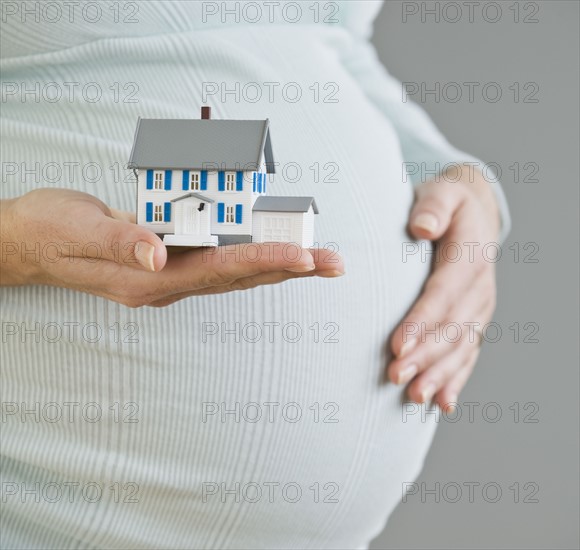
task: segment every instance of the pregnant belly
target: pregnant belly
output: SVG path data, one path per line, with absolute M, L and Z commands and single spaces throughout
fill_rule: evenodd
M 298 108 L 291 104 L 222 106 L 225 118 L 255 118 L 266 113 L 271 119 L 275 156 L 281 168 L 268 190 L 275 195 L 314 195 L 321 211 L 316 221 L 315 240 L 345 257 L 346 275 L 338 280 L 306 279 L 244 292 L 189 299 L 161 310 L 131 310 L 101 299 L 54 288 L 3 289 L 3 318 L 20 332 L 3 340 L 3 402 L 12 403 L 2 425 L 3 480 L 16 485 L 78 483 L 70 499 L 65 491 L 58 500 L 11 497 L 3 537 L 24 547 L 43 546 L 43 533 L 52 532 L 55 547 L 81 540 L 86 547 L 139 548 L 328 548 L 362 547 L 377 533 L 401 497 L 402 485 L 417 476 L 435 427 L 402 413 L 403 390 L 384 381 L 389 334 L 418 295 L 430 267 L 417 255 L 403 256 L 412 190 L 401 174 L 402 160 L 396 133 L 338 66 L 327 77 L 340 83 L 341 103 Z M 81 162 L 95 162 L 104 167 L 127 160 L 128 147 L 70 134 L 33 136 L 24 124 L 12 162 L 68 160 L 59 145 L 66 141 Z M 107 181 L 102 187 L 85 188 L 113 206 L 131 209 L 135 199 L 132 184 Z M 105 112 L 99 127 L 131 137 L 136 113 Z M 148 99 L 149 116 L 168 116 L 166 101 L 182 107 L 185 98 L 164 97 L 174 91 L 164 89 L 161 97 Z M 247 79 L 259 82 L 272 80 L 265 51 L 264 60 Z M 329 62 L 310 53 L 303 70 L 328 70 Z M 90 135 L 90 116 L 69 109 L 66 115 L 86 126 L 78 131 Z M 309 167 L 328 165 L 337 173 L 329 180 Z M 299 181 L 284 175 L 293 162 L 303 170 Z M 61 338 L 47 338 L 43 332 L 53 322 L 61 332 Z M 136 64 L 127 67 L 127 79 L 141 79 Z M 9 194 L 18 195 L 23 188 L 8 184 Z M 25 406 L 37 412 L 22 417 Z M 25 337 L 22 329 L 38 331 Z
M 355 203 L 345 190 L 318 190 L 319 203 L 336 201 L 346 206 L 322 211 L 318 228 L 325 243 L 332 243 L 345 258 L 347 275 L 337 280 L 308 279 L 232 294 L 190 299 L 161 310 L 130 310 L 97 298 L 75 295 L 63 289 L 7 289 L 5 318 L 18 324 L 95 324 L 104 330 L 100 341 L 89 341 L 90 331 L 73 342 L 9 338 L 3 347 L 5 375 L 4 401 L 41 408 L 38 422 L 19 413 L 8 416 L 3 426 L 4 480 L 19 484 L 79 482 L 81 487 L 96 484 L 103 490 L 98 503 L 78 493 L 72 502 L 43 503 L 39 517 L 32 501 L 11 508 L 16 518 L 26 521 L 40 520 L 64 536 L 75 533 L 95 547 L 152 548 L 328 548 L 361 547 L 380 531 L 390 511 L 400 499 L 403 483 L 415 479 L 433 434 L 434 425 L 421 423 L 418 416 L 402 417 L 402 390 L 384 381 L 388 335 L 419 293 L 429 267 L 414 255 L 402 261 L 405 220 L 411 201 L 411 189 L 385 181 L 383 185 L 369 185 L 374 198 Z M 65 412 L 73 402 L 74 423 L 49 421 L 55 410 L 54 402 Z M 50 311 L 41 308 L 25 313 L 31 296 L 36 304 L 54 304 Z M 103 416 L 93 422 L 96 406 Z M 85 520 L 94 513 L 100 521 Z M 382 171 L 373 178 L 390 177 Z

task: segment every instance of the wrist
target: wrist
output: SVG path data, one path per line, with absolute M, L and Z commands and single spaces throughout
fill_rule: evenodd
M 24 239 L 18 238 L 16 219 L 14 212 L 18 199 L 4 199 L 0 200 L 0 245 L 1 249 L 0 266 L 0 286 L 19 286 L 28 284 L 27 269 L 21 255 L 21 249 Z

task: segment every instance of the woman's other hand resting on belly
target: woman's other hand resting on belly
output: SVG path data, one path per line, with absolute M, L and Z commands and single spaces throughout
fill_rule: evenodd
M 500 222 L 498 208 L 495 196 L 488 183 L 478 171 L 469 174 L 473 177 L 462 178 L 451 171 L 418 186 L 416 193 L 416 201 L 410 216 L 409 230 L 414 237 L 436 241 L 432 273 L 427 281 L 420 297 L 393 335 L 391 345 L 395 357 L 388 369 L 390 379 L 397 384 L 409 384 L 408 393 L 411 400 L 421 403 L 432 400 L 445 410 L 452 411 L 453 406 L 472 372 L 478 356 L 482 339 L 481 330 L 491 319 L 496 303 L 495 256 Z M 460 332 L 451 329 L 447 332 L 445 326 L 460 326 Z

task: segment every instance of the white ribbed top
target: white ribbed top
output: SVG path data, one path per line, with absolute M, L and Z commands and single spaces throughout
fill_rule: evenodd
M 23 22 L 15 15 L 2 23 L 2 81 L 52 93 L 48 83 L 78 82 L 76 93 L 92 82 L 102 89 L 102 100 L 33 101 L 16 93 L 2 104 L 2 159 L 20 168 L 18 175 L 3 175 L 2 197 L 17 196 L 35 187 L 68 187 L 92 193 L 113 207 L 131 210 L 136 202 L 134 184 L 116 178 L 111 166 L 127 163 L 137 117 L 199 117 L 203 81 L 232 88 L 257 82 L 264 93 L 260 102 L 209 97 L 213 118 L 270 119 L 275 160 L 281 165 L 269 194 L 315 196 L 321 213 L 316 220 L 316 241 L 335 245 L 346 260 L 347 275 L 337 280 L 310 279 L 224 295 L 191 298 L 166 308 L 132 310 L 103 299 L 54 287 L 2 288 L 2 509 L 2 546 L 8 548 L 362 548 L 381 530 L 391 509 L 399 502 L 403 483 L 412 481 L 419 471 L 436 425 L 415 415 L 402 422 L 401 389 L 385 383 L 385 346 L 390 332 L 419 293 L 429 268 L 417 254 L 402 262 L 406 220 L 412 201 L 412 187 L 402 176 L 401 162 L 413 158 L 464 160 L 416 108 L 401 104 L 396 83 L 386 76 L 363 42 L 378 4 L 337 2 L 339 25 L 314 24 L 305 3 L 301 22 L 202 24 L 199 2 L 139 2 L 139 23 L 114 26 L 114 22 Z M 79 163 L 72 177 L 55 178 L 51 164 Z M 286 101 L 280 92 L 290 81 L 301 87 L 302 100 Z M 81 169 L 94 162 L 103 170 L 97 181 L 84 180 Z M 204 411 L 234 409 L 238 402 L 242 418 L 203 415 Z M 265 82 L 278 82 L 272 103 Z M 115 89 L 122 100 L 135 90 L 135 103 L 116 101 Z M 220 334 L 204 338 L 204 330 L 218 326 Z M 255 483 L 263 490 L 262 497 L 252 503 Z M 110 17 L 114 2 L 98 2 Z M 58 410 L 74 418 L 51 421 Z M 240 484 L 239 500 L 222 489 L 235 489 Z M 252 423 L 257 407 L 260 403 L 263 419 Z M 98 404 L 103 418 L 92 423 L 96 408 Z M 21 168 L 34 169 L 38 172 L 21 177 Z M 303 492 L 298 502 L 292 504 L 297 486 Z M 321 101 L 335 91 L 336 103 Z M 292 423 L 298 405 L 303 417 Z M 302 178 L 291 182 L 299 165 Z M 320 98 L 315 102 L 312 87 L 318 87 Z M 239 331 L 223 336 L 222 327 Z M 254 343 L 256 326 L 264 332 Z M 298 326 L 302 337 L 293 343 Z

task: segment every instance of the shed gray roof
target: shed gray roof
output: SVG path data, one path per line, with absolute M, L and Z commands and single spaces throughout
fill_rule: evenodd
M 256 201 L 252 211 L 294 212 L 307 212 L 311 205 L 315 214 L 319 213 L 316 203 L 313 197 L 292 197 L 270 196 L 261 196 Z
M 128 166 L 132 169 L 254 170 L 258 168 L 262 151 L 264 151 L 267 173 L 275 173 L 269 127 L 269 120 L 161 119 L 143 119 L 139 118 Z

